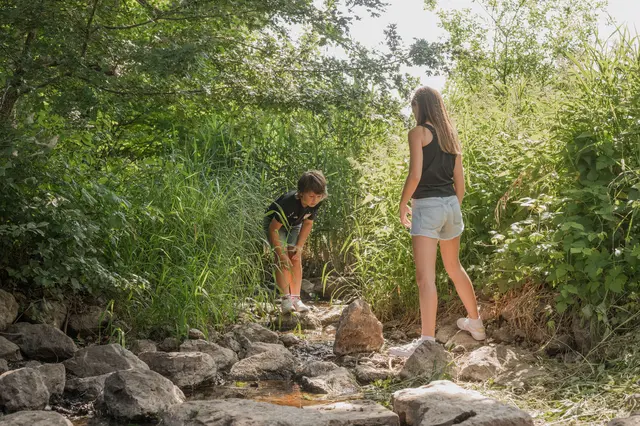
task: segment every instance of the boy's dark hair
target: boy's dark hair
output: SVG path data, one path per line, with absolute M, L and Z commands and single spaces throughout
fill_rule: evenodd
M 327 186 L 326 179 L 322 172 L 318 170 L 312 170 L 306 172 L 302 174 L 298 181 L 297 189 L 299 194 L 311 191 L 317 194 L 327 195 Z

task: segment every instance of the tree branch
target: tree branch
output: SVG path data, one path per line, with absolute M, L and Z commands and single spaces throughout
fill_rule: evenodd
M 99 0 L 94 0 L 90 16 L 87 23 L 85 31 L 85 38 L 81 50 L 81 57 L 83 58 L 85 57 L 91 32 L 91 26 L 95 16 L 95 14 Z

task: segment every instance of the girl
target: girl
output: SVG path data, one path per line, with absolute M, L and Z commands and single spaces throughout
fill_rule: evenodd
M 404 346 L 390 348 L 389 353 L 396 356 L 409 357 L 425 340 L 434 341 L 437 305 L 436 276 L 435 269 L 438 243 L 446 271 L 452 280 L 469 316 L 459 319 L 457 324 L 460 329 L 467 331 L 477 340 L 485 340 L 485 331 L 479 315 L 474 291 L 470 280 L 459 260 L 460 236 L 464 228 L 460 206 L 465 192 L 465 186 L 460 143 L 455 129 L 449 118 L 442 98 L 438 91 L 428 87 L 421 87 L 414 94 L 411 104 L 417 126 L 409 131 L 408 137 L 410 148 L 410 170 L 403 189 L 399 210 L 401 223 L 411 229 L 413 251 L 419 295 L 422 331 L 422 337 Z M 411 197 L 413 212 L 407 205 Z M 413 215 L 410 221 L 407 215 Z

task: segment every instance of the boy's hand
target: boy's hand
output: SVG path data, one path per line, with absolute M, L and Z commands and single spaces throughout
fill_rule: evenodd
M 401 204 L 399 210 L 400 220 L 403 225 L 408 228 L 411 228 L 411 222 L 407 216 L 412 214 L 411 208 L 406 204 Z
M 279 255 L 280 263 L 282 265 L 280 265 L 283 269 L 287 270 L 291 269 L 293 265 L 292 264 L 291 260 L 287 254 L 281 254 L 283 255 Z
M 303 246 L 295 246 L 293 253 L 292 260 L 299 260 L 301 257 L 303 249 Z

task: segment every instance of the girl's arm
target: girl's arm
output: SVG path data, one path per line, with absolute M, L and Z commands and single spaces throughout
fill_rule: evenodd
M 410 156 L 409 173 L 405 182 L 400 203 L 400 219 L 403 225 L 407 227 L 411 227 L 411 223 L 406 215 L 411 214 L 411 210 L 408 206 L 408 204 L 419 183 L 421 177 L 423 161 L 422 154 L 422 146 L 420 138 L 420 128 L 416 127 L 409 132 L 408 136 L 410 151 Z
M 312 220 L 306 219 L 308 220 L 304 220 L 301 228 L 296 246 L 296 250 L 293 256 L 293 259 L 296 260 L 300 257 L 302 253 L 303 247 L 312 229 L 313 224 Z
M 455 192 L 461 206 L 465 191 L 465 187 L 464 172 L 462 160 L 462 154 L 456 156 L 453 179 L 454 183 Z

